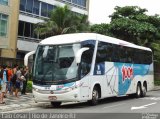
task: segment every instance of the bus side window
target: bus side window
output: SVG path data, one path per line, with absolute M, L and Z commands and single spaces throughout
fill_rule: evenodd
M 86 75 L 90 72 L 91 64 L 92 60 L 93 52 L 92 50 L 87 50 L 89 51 L 85 51 L 82 55 L 81 66 L 81 75 L 82 77 Z
M 82 42 L 81 46 L 82 44 L 82 47 L 89 47 L 89 50 L 85 51 L 82 55 L 80 67 L 82 68 L 80 68 L 81 70 L 81 78 L 88 74 L 90 72 L 92 60 L 93 54 L 94 53 L 95 41 L 91 40 L 87 40 L 89 41 Z

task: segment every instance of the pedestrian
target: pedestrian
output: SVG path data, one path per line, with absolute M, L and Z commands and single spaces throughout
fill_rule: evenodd
M 12 86 L 11 78 L 13 77 L 13 72 L 10 66 L 9 65 L 7 69 L 8 71 L 8 89 L 10 96 L 12 94 L 11 90 Z M 7 92 L 6 91 L 6 93 L 7 93 Z
M 2 82 L 3 75 L 2 70 L 2 66 L 0 64 L 0 103 L 1 101 L 1 95 L 2 85 L 1 81 Z
M 22 95 L 26 95 L 26 91 L 27 83 L 29 76 L 29 70 L 27 66 L 24 67 L 23 75 L 24 77 L 23 84 L 22 93 L 21 91 Z
M 9 91 L 8 88 L 9 90 L 9 85 L 10 85 L 8 81 L 9 80 L 8 67 L 9 66 L 5 65 L 3 67 L 3 77 L 6 76 L 6 90 L 4 96 L 5 99 L 7 96 L 7 92 Z
M 15 93 L 15 95 L 18 99 L 18 93 L 20 90 L 21 83 L 23 79 L 21 78 L 23 69 L 22 67 L 20 68 L 18 68 L 18 70 L 16 74 L 17 76 L 15 88 L 16 88 Z
M 13 95 L 14 90 L 16 87 L 17 74 L 16 74 L 18 69 L 18 65 L 16 64 L 15 64 L 12 71 L 13 73 L 13 74 L 11 78 L 11 95 Z
M 5 104 L 4 99 L 5 94 L 7 85 L 7 71 L 6 67 L 8 66 L 4 65 L 1 71 L 2 78 L 1 83 L 2 86 L 1 89 L 2 87 L 1 92 L 1 99 L 0 104 Z

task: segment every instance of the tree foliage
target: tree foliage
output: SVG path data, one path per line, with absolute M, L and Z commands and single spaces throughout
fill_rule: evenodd
M 102 34 L 107 35 L 112 35 L 108 33 L 111 33 L 107 30 L 109 30 L 109 24 L 96 24 L 91 26 L 91 31 L 93 32 Z
M 160 41 L 156 41 L 157 42 L 153 42 L 151 45 L 152 48 L 154 52 L 154 59 L 156 63 L 160 63 Z
M 50 12 L 50 17 L 48 19 L 44 19 L 44 22 L 40 23 L 39 22 L 36 26 L 35 32 L 40 35 L 47 35 L 48 37 L 50 36 L 64 34 L 66 33 L 85 32 L 89 30 L 89 24 L 88 19 L 86 15 L 79 15 L 71 11 L 68 6 L 61 7 L 59 6 L 54 9 L 54 10 Z
M 157 62 L 160 62 L 160 56 L 158 48 L 159 50 L 160 48 L 160 16 L 158 15 L 150 16 L 146 14 L 148 10 L 144 9 L 143 9 L 137 6 L 133 6 L 117 7 L 119 6 L 115 7 L 115 13 L 114 11 L 112 15 L 110 15 L 111 21 L 109 24 L 98 24 L 91 26 L 91 31 L 94 32 L 100 33 L 106 35 L 113 36 L 120 39 L 140 45 L 149 47 L 153 49 L 154 51 L 154 55 Z

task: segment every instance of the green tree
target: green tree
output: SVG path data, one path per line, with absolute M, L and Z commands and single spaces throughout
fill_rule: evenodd
M 111 18 L 110 28 L 109 30 L 117 37 L 136 44 L 150 47 L 151 43 L 157 39 L 158 39 L 159 35 L 158 36 L 159 30 L 157 24 L 160 20 L 159 21 L 158 16 L 150 16 L 146 15 L 147 10 L 145 9 L 141 9 L 140 7 L 136 6 L 126 6 L 124 7 L 115 7 L 115 12 L 110 16 Z
M 159 52 L 160 46 L 160 16 L 156 14 L 157 15 L 151 16 L 146 14 L 148 10 L 144 9 L 143 9 L 137 6 L 133 6 L 117 7 L 119 6 L 115 7 L 115 13 L 114 11 L 112 15 L 110 15 L 111 21 L 109 24 L 100 24 L 92 25 L 91 27 L 91 31 L 94 32 L 100 33 L 102 34 L 111 36 L 134 43 L 138 45 L 146 46 L 152 48 L 154 52 L 154 57 L 156 61 L 160 63 L 160 56 Z
M 160 62 L 160 41 L 155 41 L 157 42 L 153 42 L 151 45 L 152 48 L 154 52 L 154 61 L 159 64 Z
M 36 26 L 35 32 L 39 35 L 46 35 L 47 37 L 55 35 L 63 34 L 68 33 L 80 32 L 84 32 L 89 31 L 89 24 L 88 19 L 86 15 L 80 15 L 75 13 L 70 10 L 68 6 L 61 7 L 59 6 L 54 9 L 54 10 L 50 12 L 50 17 L 48 19 L 44 19 L 44 22 L 40 23 L 39 22 Z
M 109 28 L 109 24 L 101 23 L 103 24 L 96 24 L 92 25 L 90 29 L 91 31 L 92 32 L 106 35 L 109 35 L 109 30 L 108 32 Z

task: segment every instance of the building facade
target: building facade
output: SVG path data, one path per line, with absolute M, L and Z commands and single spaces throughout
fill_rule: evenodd
M 16 57 L 17 49 L 17 43 L 18 23 L 19 11 L 19 7 L 20 1 L 18 0 L 0 0 L 0 62 L 2 62 L 2 58 L 14 58 Z
M 58 6 L 63 6 L 67 4 L 71 9 L 73 12 L 81 14 L 85 14 L 88 15 L 89 4 L 89 0 L 20 0 L 20 8 L 19 19 L 18 38 L 17 47 L 18 49 L 17 54 L 17 58 L 23 58 L 26 53 L 33 50 L 36 50 L 37 45 L 40 40 L 45 39 L 42 37 L 40 37 L 34 33 L 34 28 L 36 23 L 43 22 L 43 18 L 48 18 L 49 16 L 49 12 Z

